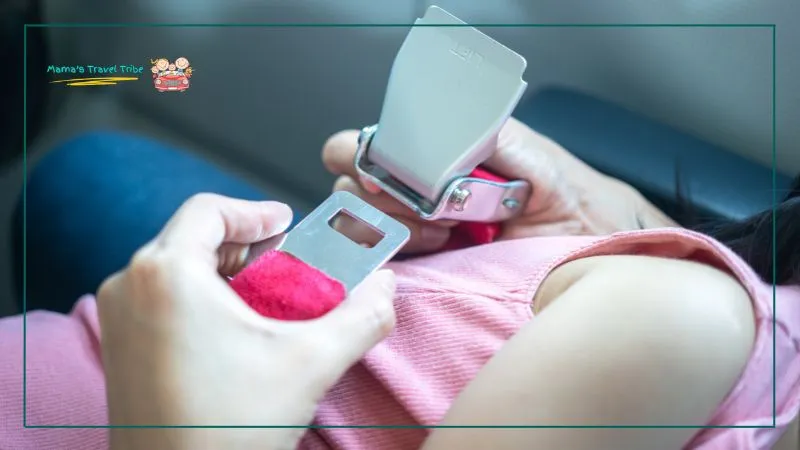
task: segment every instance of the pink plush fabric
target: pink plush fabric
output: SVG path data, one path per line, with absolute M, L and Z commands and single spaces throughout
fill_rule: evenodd
M 229 284 L 248 305 L 263 316 L 281 320 L 308 320 L 320 317 L 339 305 L 346 298 L 346 290 L 340 282 L 331 278 L 324 273 L 289 254 L 276 250 L 272 250 L 262 255 L 233 278 Z

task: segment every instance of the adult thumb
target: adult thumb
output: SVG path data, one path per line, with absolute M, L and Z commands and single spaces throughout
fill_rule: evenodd
M 345 301 L 326 315 L 316 321 L 316 334 L 330 344 L 328 353 L 324 358 L 330 358 L 329 366 L 342 373 L 360 359 L 371 349 L 392 332 L 396 320 L 393 302 L 395 291 L 395 274 L 390 270 L 380 270 L 367 277 L 362 283 L 353 290 Z

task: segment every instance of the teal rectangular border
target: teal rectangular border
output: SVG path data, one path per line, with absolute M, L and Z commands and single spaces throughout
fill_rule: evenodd
M 23 108 L 23 299 L 23 427 L 34 429 L 99 429 L 122 428 L 207 428 L 218 429 L 283 428 L 306 429 L 427 429 L 450 428 L 515 429 L 537 429 L 541 428 L 564 429 L 604 429 L 608 428 L 635 429 L 656 429 L 660 428 L 675 429 L 765 429 L 776 428 L 777 405 L 776 400 L 776 287 L 776 220 L 778 199 L 777 195 L 776 144 L 776 24 L 590 24 L 568 23 L 540 24 L 499 24 L 483 23 L 463 25 L 447 25 L 396 23 L 375 24 L 361 23 L 342 24 L 326 23 L 206 23 L 187 24 L 171 23 L 49 23 L 45 24 L 24 24 L 23 75 L 24 79 Z M 571 425 L 527 426 L 523 425 L 495 426 L 459 426 L 455 425 L 419 426 L 414 425 L 402 426 L 355 425 L 351 426 L 277 426 L 271 425 L 255 426 L 180 426 L 146 426 L 82 425 L 27 425 L 27 175 L 27 41 L 29 28 L 112 28 L 127 27 L 150 28 L 159 27 L 214 28 L 240 27 L 253 28 L 327 27 L 332 28 L 400 27 L 409 28 L 414 26 L 454 27 L 467 26 L 482 28 L 508 28 L 512 27 L 527 28 L 763 28 L 771 30 L 772 42 L 772 146 L 773 236 L 772 243 L 773 265 L 773 317 L 772 321 L 773 333 L 772 351 L 773 355 L 772 372 L 772 425 L 745 426 L 653 425 Z

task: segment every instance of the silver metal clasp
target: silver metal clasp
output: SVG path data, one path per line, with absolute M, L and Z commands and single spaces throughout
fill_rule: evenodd
M 282 239 L 276 246 L 279 250 L 290 254 L 342 283 L 349 292 L 364 280 L 368 275 L 388 262 L 406 243 L 410 237 L 410 231 L 406 226 L 349 192 L 340 191 L 334 193 L 307 216 L 288 233 Z M 332 222 L 340 214 L 344 214 L 370 228 L 380 235 L 379 241 L 369 246 L 363 246 L 335 228 Z
M 369 126 L 362 130 L 354 163 L 359 174 L 378 186 L 427 220 L 452 219 L 461 221 L 494 222 L 506 220 L 519 213 L 527 202 L 531 189 L 529 182 L 519 180 L 502 183 L 469 177 L 470 172 L 490 157 L 496 148 L 498 134 L 522 96 L 528 84 L 521 78 L 527 64 L 523 57 L 438 7 L 432 5 L 410 31 L 394 61 L 378 125 Z

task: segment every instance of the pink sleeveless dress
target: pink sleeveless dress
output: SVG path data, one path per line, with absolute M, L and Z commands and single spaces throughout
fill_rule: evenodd
M 773 361 L 776 381 L 775 428 L 717 428 L 700 430 L 685 448 L 701 450 L 768 450 L 800 410 L 800 288 L 776 287 L 773 306 L 773 286 L 762 283 L 747 265 L 723 245 L 702 235 L 677 228 L 620 233 L 604 237 L 552 237 L 500 242 L 391 264 L 398 276 L 396 307 L 398 319 L 396 331 L 348 372 L 320 404 L 316 425 L 434 425 L 440 422 L 456 396 L 499 349 L 522 326 L 536 321 L 529 304 L 543 279 L 557 266 L 575 259 L 597 255 L 628 254 L 649 255 L 692 260 L 718 267 L 734 275 L 750 293 L 757 318 L 757 337 L 750 359 L 738 382 L 714 413 L 707 425 L 773 426 Z M 99 355 L 99 329 L 93 297 L 83 297 L 69 316 L 35 311 L 27 315 L 27 425 L 103 425 L 107 423 L 102 367 Z M 0 319 L 0 448 L 5 450 L 28 449 L 107 449 L 106 429 L 23 429 L 22 317 Z M 299 447 L 308 450 L 411 450 L 419 447 L 429 432 L 423 429 L 335 429 L 309 430 Z

